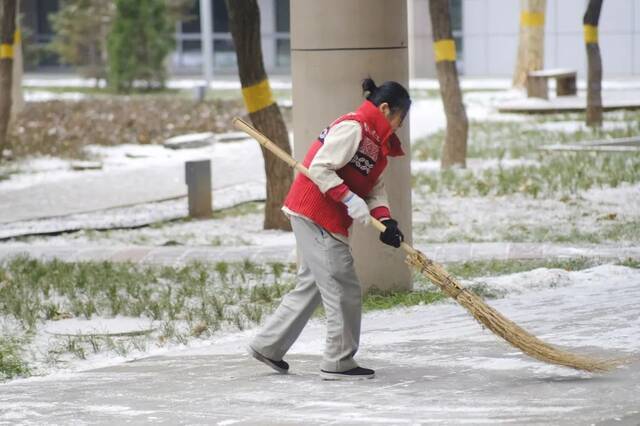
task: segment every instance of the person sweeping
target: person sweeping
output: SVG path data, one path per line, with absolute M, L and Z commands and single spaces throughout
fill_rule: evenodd
M 322 132 L 306 154 L 303 163 L 309 170 L 310 178 L 301 173 L 297 175 L 285 200 L 283 210 L 290 219 L 300 256 L 296 287 L 284 297 L 279 306 L 248 346 L 251 355 L 280 373 L 287 373 L 290 367 L 283 357 L 298 337 L 318 305 L 322 302 L 326 313 L 327 329 L 326 340 L 320 376 L 327 380 L 361 379 L 374 377 L 374 370 L 360 367 L 354 358 L 359 346 L 362 300 L 362 289 L 355 272 L 353 259 L 348 240 L 350 227 L 355 220 L 367 226 L 372 215 L 387 227 L 380 235 L 381 242 L 398 248 L 404 239 L 398 224 L 391 216 L 382 175 L 390 157 L 404 155 L 400 141 L 394 132 L 401 127 L 411 105 L 411 99 L 406 89 L 398 82 L 388 81 L 378 87 L 370 77 L 362 81 L 363 93 L 367 99 L 355 111 L 340 117 Z

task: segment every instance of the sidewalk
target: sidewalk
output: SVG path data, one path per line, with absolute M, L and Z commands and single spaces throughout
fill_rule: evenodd
M 57 259 L 70 262 L 79 261 L 127 261 L 135 263 L 179 266 L 193 261 L 210 262 L 233 262 L 248 259 L 256 263 L 273 262 L 295 262 L 295 243 L 288 244 L 251 246 L 219 247 L 161 247 L 127 246 L 116 247 L 90 246 L 77 247 L 69 246 L 41 246 L 13 244 L 0 244 L 0 261 L 19 255 L 26 255 L 40 259 Z M 629 247 L 586 245 L 569 245 L 522 243 L 450 243 L 446 244 L 418 244 L 416 247 L 434 261 L 442 263 L 488 260 L 542 259 L 578 258 L 580 257 L 606 259 L 640 259 L 640 246 Z

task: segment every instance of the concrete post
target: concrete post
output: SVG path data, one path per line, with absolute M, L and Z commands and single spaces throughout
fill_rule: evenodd
M 197 161 L 190 161 L 186 162 L 186 183 L 188 187 L 188 195 L 189 217 L 210 217 L 212 213 L 212 198 L 211 169 L 211 164 L 210 160 L 201 160 Z
M 302 160 L 311 143 L 331 121 L 343 114 L 353 110 L 362 102 L 361 81 L 369 75 L 379 84 L 387 80 L 396 80 L 408 88 L 407 15 L 406 0 L 297 0 L 291 2 L 291 17 L 294 148 L 295 159 Z M 351 230 L 353 251 L 358 275 L 364 288 L 374 287 L 382 289 L 400 288 L 407 289 L 411 287 L 411 274 L 404 262 L 404 254 L 400 250 L 383 245 L 378 240 L 378 232 L 355 225 Z M 407 155 L 400 159 L 391 159 L 384 176 L 393 215 L 398 221 L 408 241 L 411 242 L 411 191 L 409 125 L 407 116 L 404 126 L 398 133 Z

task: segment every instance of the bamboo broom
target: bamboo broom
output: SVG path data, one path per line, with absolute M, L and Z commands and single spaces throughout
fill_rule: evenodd
M 400 246 L 408 254 L 407 263 L 417 269 L 426 277 L 440 287 L 443 292 L 454 299 L 461 305 L 479 322 L 498 336 L 530 356 L 541 361 L 591 372 L 606 372 L 622 363 L 622 359 L 597 359 L 568 352 L 554 347 L 542 341 L 502 315 L 496 310 L 487 304 L 479 297 L 460 285 L 442 266 L 429 259 L 422 253 L 403 241 Z M 257 130 L 237 116 L 233 121 L 234 127 L 248 134 L 264 147 L 290 166 L 311 179 L 307 168 L 293 158 Z M 371 223 L 378 231 L 383 232 L 386 227 L 379 221 L 371 216 Z

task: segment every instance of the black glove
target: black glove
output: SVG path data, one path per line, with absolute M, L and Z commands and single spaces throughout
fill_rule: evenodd
M 404 236 L 398 227 L 397 221 L 393 219 L 387 219 L 381 222 L 386 226 L 385 231 L 380 233 L 380 241 L 386 244 L 394 247 L 399 248 L 401 244 L 404 240 Z

